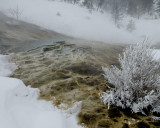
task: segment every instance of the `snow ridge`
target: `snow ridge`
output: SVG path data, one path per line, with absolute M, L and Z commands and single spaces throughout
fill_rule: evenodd
M 65 112 L 63 112 L 52 105 L 52 102 L 50 102 L 42 100 L 38 100 L 39 94 L 39 89 L 32 88 L 29 86 L 26 87 L 22 81 L 20 79 L 5 77 L 10 75 L 16 68 L 15 64 L 10 62 L 10 57 L 12 56 L 0 55 L 0 114 L 0 128 L 80 128 L 82 127 L 77 125 L 76 114 L 78 113 L 70 114 L 67 118 Z M 77 113 L 79 108 L 80 107 L 77 107 Z

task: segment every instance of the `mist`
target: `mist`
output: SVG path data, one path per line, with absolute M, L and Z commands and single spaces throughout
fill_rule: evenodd
M 79 38 L 95 41 L 100 41 L 108 43 L 134 43 L 142 41 L 147 38 L 151 43 L 156 43 L 160 42 L 160 36 L 158 36 L 160 32 L 160 19 L 143 18 L 139 19 L 126 15 L 123 16 L 123 20 L 121 20 L 121 26 L 117 27 L 114 22 L 112 16 L 110 12 L 106 10 L 104 11 L 92 11 L 88 9 L 77 4 L 72 4 L 59 1 L 37 0 L 1 0 L 0 10 L 7 15 L 14 18 L 14 16 L 10 14 L 9 9 L 15 9 L 17 6 L 22 13 L 18 20 L 20 20 L 34 24 L 39 25 L 43 30 L 48 29 L 64 34 L 68 36 Z M 135 28 L 133 31 L 128 31 L 127 26 L 131 20 L 134 22 Z
M 160 85 L 159 83 L 160 73 L 158 69 L 160 69 L 160 0 L 0 0 L 0 95 L 0 128 L 100 128 L 111 127 L 115 128 L 120 127 L 124 128 L 129 127 L 158 127 L 160 118 L 159 114 L 160 112 Z M 152 48 L 153 43 L 156 48 Z

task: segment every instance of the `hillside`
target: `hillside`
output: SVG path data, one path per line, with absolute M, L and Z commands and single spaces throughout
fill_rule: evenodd
M 158 35 L 160 32 L 160 19 L 155 19 L 150 17 L 144 16 L 138 19 L 134 16 L 130 16 L 123 13 L 121 17 L 115 24 L 115 19 L 116 13 L 112 16 L 111 10 L 102 12 L 95 10 L 88 9 L 84 7 L 77 4 L 72 4 L 67 1 L 74 1 L 72 0 L 65 0 L 66 2 L 63 2 L 64 0 L 22 0 L 24 1 L 17 0 L 11 1 L 13 0 L 1 0 L 0 9 L 7 15 L 16 18 L 7 11 L 10 9 L 16 9 L 18 5 L 18 9 L 23 11 L 22 15 L 19 18 L 24 21 L 35 24 L 44 28 L 52 30 L 69 36 L 83 39 L 88 40 L 112 43 L 125 43 L 129 44 L 144 41 L 142 40 L 147 39 L 153 43 L 160 43 L 160 38 Z M 127 30 L 132 20 L 132 24 L 133 30 Z M 128 6 L 122 5 L 123 8 Z M 121 11 L 116 15 L 120 15 Z M 105 2 L 110 1 L 108 0 Z M 85 0 L 80 0 L 83 1 Z M 89 0 L 92 1 L 94 0 Z
M 52 101 L 54 106 L 58 107 L 59 109 L 66 110 L 74 106 L 75 103 L 80 102 L 82 103 L 81 109 L 78 115 L 78 123 L 84 127 L 93 128 L 129 128 L 158 128 L 160 125 L 160 121 L 152 119 L 152 115 L 145 116 L 141 114 L 134 114 L 129 110 L 124 110 L 120 108 L 113 106 L 108 110 L 108 106 L 103 104 L 103 103 L 99 96 L 99 93 L 106 90 L 113 85 L 107 83 L 103 76 L 102 66 L 109 67 L 112 65 L 115 65 L 119 67 L 118 59 L 118 55 L 121 54 L 125 46 L 121 44 L 112 44 L 95 41 L 90 41 L 68 37 L 62 34 L 59 34 L 53 31 L 45 30 L 37 26 L 30 24 L 24 22 L 18 21 L 18 26 L 16 20 L 14 20 L 16 24 L 11 23 L 6 21 L 12 21 L 13 19 L 7 17 L 1 14 L 4 20 L 0 23 L 3 29 L 1 29 L 1 39 L 0 43 L 2 51 L 0 52 L 7 53 L 13 52 L 15 53 L 12 59 L 13 63 L 14 61 L 18 67 L 11 76 L 12 77 L 17 78 L 23 81 L 26 86 L 30 85 L 33 88 L 38 88 L 40 91 L 40 95 L 39 99 L 47 100 L 48 101 Z
M 56 40 L 61 39 L 66 39 L 64 40 L 71 39 L 71 38 L 53 31 L 45 29 L 35 25 L 21 21 L 18 21 L 15 19 L 8 17 L 2 13 L 0 11 L 0 44 L 1 48 L 0 51 L 1 53 L 6 52 L 15 52 L 22 51 L 33 48 L 34 47 L 40 45 L 40 43 L 45 43 L 42 40 L 48 39 L 46 40 L 52 39 Z

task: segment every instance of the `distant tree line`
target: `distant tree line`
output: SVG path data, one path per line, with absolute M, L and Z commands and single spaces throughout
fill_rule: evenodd
M 69 3 L 78 4 L 79 4 L 89 9 L 97 10 L 101 10 L 110 11 L 112 13 L 118 13 L 116 12 L 123 14 L 127 14 L 134 17 L 140 18 L 142 15 L 147 14 L 151 16 L 154 15 L 156 15 L 156 17 L 160 17 L 160 0 L 61 0 Z

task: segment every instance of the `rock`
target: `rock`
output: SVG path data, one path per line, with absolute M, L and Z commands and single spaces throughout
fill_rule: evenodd
M 123 128 L 129 128 L 129 125 L 125 123 L 124 123 L 122 127 Z
M 92 113 L 87 112 L 89 113 L 84 113 L 80 112 L 78 116 L 79 116 L 80 120 L 80 123 L 88 124 L 92 124 L 96 122 L 97 118 L 97 115 Z
M 98 127 L 96 128 L 112 128 L 112 123 L 110 123 L 110 121 L 106 119 L 104 119 L 99 122 L 98 123 Z
M 143 122 L 139 122 L 136 124 L 137 128 L 150 128 L 150 126 L 146 123 L 142 121 Z
M 123 115 L 121 114 L 119 109 L 115 107 L 110 107 L 110 109 L 108 111 L 108 116 L 111 118 L 121 117 Z

